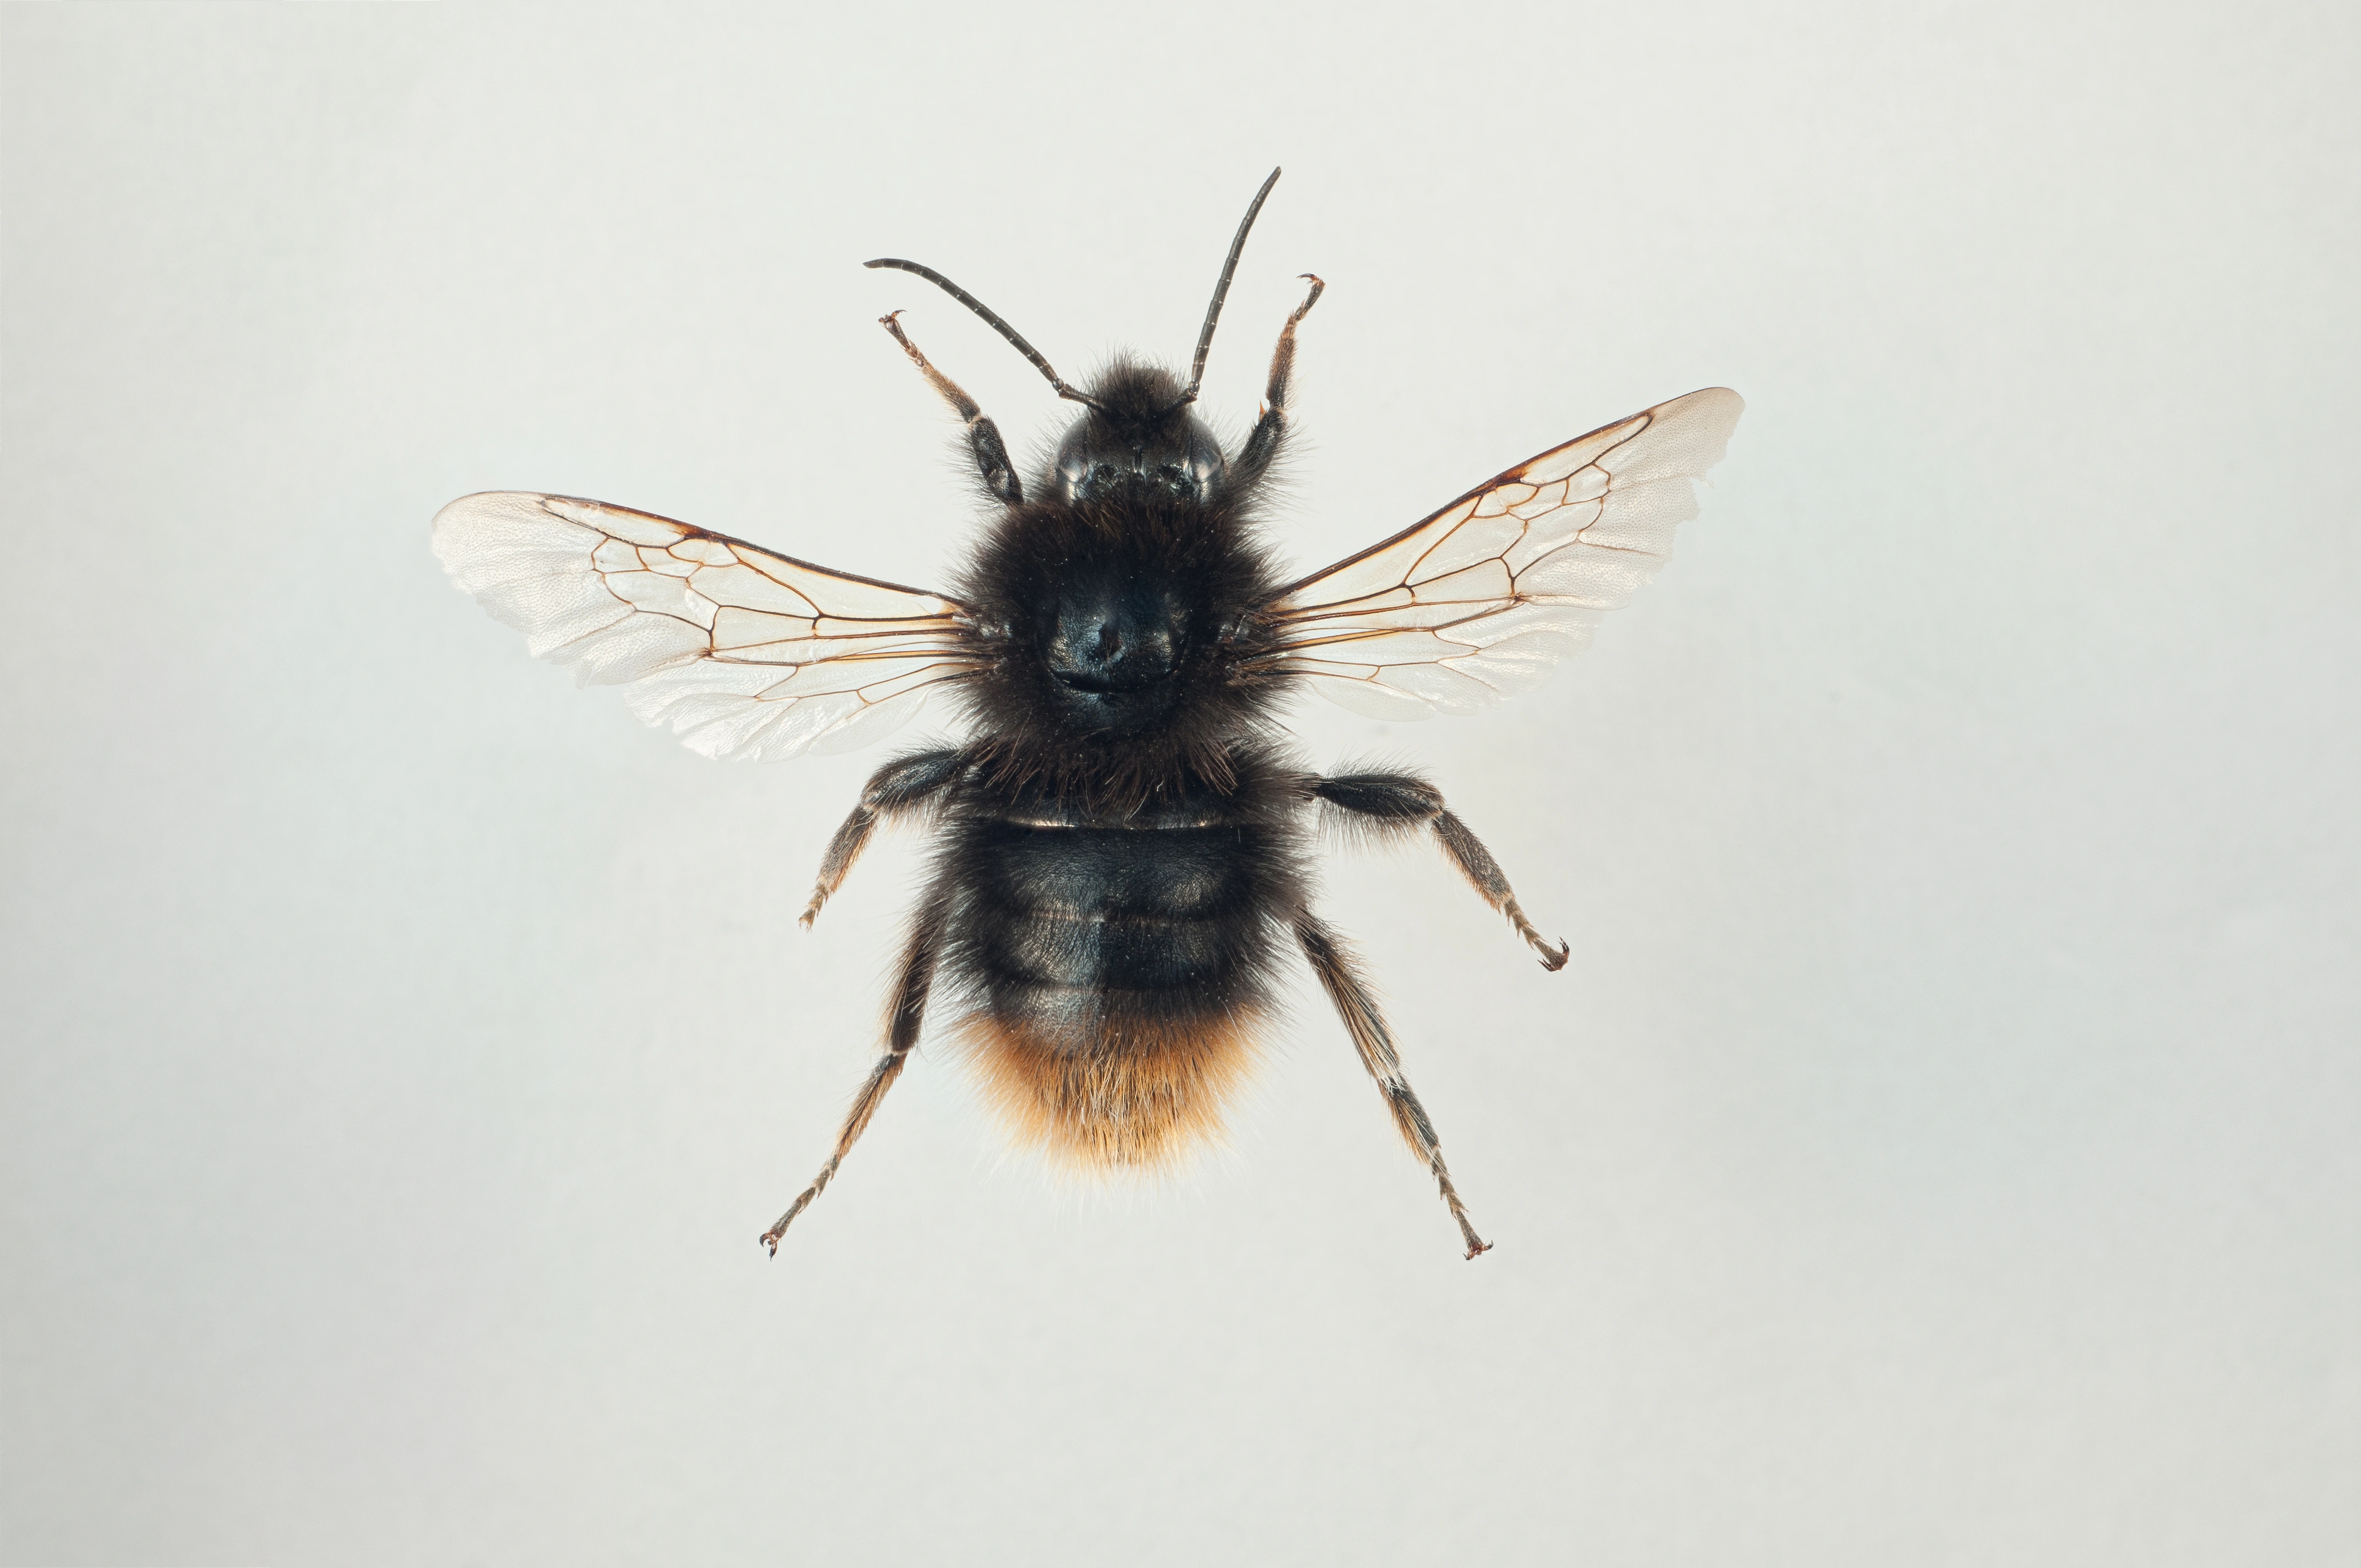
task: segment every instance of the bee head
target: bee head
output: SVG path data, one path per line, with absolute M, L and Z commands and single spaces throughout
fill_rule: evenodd
M 1260 187 L 1235 232 L 1201 328 L 1186 387 L 1169 372 L 1119 360 L 1088 391 L 1069 385 L 1033 345 L 982 302 L 933 269 L 897 257 L 871 259 L 864 266 L 903 270 L 926 279 L 964 304 L 1028 359 L 1062 398 L 1083 404 L 1090 411 L 1066 433 L 1049 473 L 1050 488 L 1068 505 L 1117 499 L 1129 496 L 1172 498 L 1204 508 L 1217 499 L 1226 477 L 1226 462 L 1213 435 L 1192 413 L 1222 309 L 1248 233 L 1280 172 L 1275 168 Z M 1021 494 L 1006 466 L 997 431 L 965 393 L 933 367 L 887 316 L 884 324 L 968 423 L 989 489 L 1004 502 L 1015 505 Z
M 1155 367 L 1118 362 L 1090 390 L 1089 411 L 1069 429 L 1058 450 L 1049 478 L 1052 492 L 1070 504 L 1111 500 L 1143 492 L 1205 506 L 1216 499 L 1226 476 L 1226 462 L 1220 445 L 1172 375 Z

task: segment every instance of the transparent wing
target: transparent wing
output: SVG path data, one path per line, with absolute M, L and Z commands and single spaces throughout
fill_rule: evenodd
M 442 509 L 433 522 L 434 550 L 456 581 L 498 619 L 526 633 L 533 654 L 577 667 L 579 684 L 622 684 L 631 709 L 647 723 L 670 727 L 692 750 L 715 758 L 768 760 L 851 749 L 874 740 L 914 716 L 932 686 L 972 671 L 954 600 L 818 567 L 665 518 L 570 497 L 491 491 L 463 498 Z
M 1264 609 L 1279 639 L 1270 662 L 1344 706 L 1377 718 L 1408 718 L 1473 711 L 1535 684 L 1549 666 L 1586 647 L 1602 613 L 1623 605 L 1668 557 L 1675 528 L 1699 510 L 1694 485 L 1721 458 L 1744 405 L 1738 393 L 1716 387 L 1677 398 L 1554 448 L 1494 478 L 1395 537 L 1282 589 Z

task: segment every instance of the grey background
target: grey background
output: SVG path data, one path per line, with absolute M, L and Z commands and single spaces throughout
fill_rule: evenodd
M 29 8 L 5 10 L 6 1046 L 0 1057 L 0 1555 L 11 1563 L 2331 1563 L 2361 1552 L 2361 1116 L 2355 501 L 2356 26 L 2351 6 L 1763 7 L 932 9 Z M 792 926 L 818 852 L 877 754 L 757 768 L 708 764 L 544 665 L 445 583 L 425 545 L 434 510 L 478 488 L 551 488 L 664 511 L 864 573 L 939 582 L 972 527 L 942 410 L 873 323 L 889 309 L 1025 443 L 1063 423 L 1032 370 L 946 299 L 859 260 L 912 255 L 977 290 L 1074 376 L 1119 342 L 1183 356 L 1235 216 L 1271 163 L 1287 166 L 1233 292 L 1206 398 L 1238 431 L 1301 270 L 1332 283 L 1306 330 L 1288 554 L 1308 568 L 1375 540 L 1512 460 L 1667 396 L 1727 382 L 1752 408 L 1670 570 L 1546 688 L 1486 718 L 1389 727 L 1307 705 L 1305 754 L 1429 767 L 1576 959 L 1548 978 L 1430 853 L 1331 859 L 1325 906 L 1364 945 L 1493 1254 L 1473 1266 L 1309 984 L 1226 1155 L 1163 1189 L 1077 1192 L 1008 1157 L 941 1060 L 920 1059 L 827 1199 L 769 1262 L 752 1238 L 810 1174 L 867 1059 L 915 846 L 881 850 L 810 936 Z

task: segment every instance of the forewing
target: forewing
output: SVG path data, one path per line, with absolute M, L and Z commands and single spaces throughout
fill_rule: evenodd
M 710 757 L 763 760 L 848 750 L 877 739 L 915 715 L 932 685 L 972 673 L 955 601 L 918 590 L 833 572 L 663 517 L 579 499 L 522 492 L 485 492 L 450 503 L 433 521 L 434 550 L 456 581 L 498 619 L 526 633 L 533 654 L 576 667 L 579 684 L 621 684 L 630 707 L 647 723 L 670 727 L 691 749 Z
M 1408 718 L 1473 711 L 1532 685 L 1556 661 L 1583 650 L 1602 613 L 1625 603 L 1667 559 L 1675 526 L 1699 510 L 1694 485 L 1720 459 L 1744 405 L 1738 393 L 1716 387 L 1673 400 L 1550 450 L 1500 475 L 1403 532 L 1281 590 L 1264 609 L 1279 636 L 1273 663 L 1347 707 L 1379 718 Z

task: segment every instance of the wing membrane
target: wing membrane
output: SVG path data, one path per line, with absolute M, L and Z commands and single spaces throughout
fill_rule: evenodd
M 646 723 L 671 728 L 691 749 L 710 757 L 767 760 L 845 750 L 876 740 L 916 714 L 932 686 L 973 671 L 955 600 L 819 567 L 665 518 L 578 499 L 522 492 L 490 492 L 462 498 L 435 516 L 433 547 L 453 578 L 497 618 L 525 633 L 533 654 L 577 668 L 578 683 L 624 685 L 627 705 Z
M 1736 392 L 1719 388 L 1692 392 L 1577 438 L 1510 469 L 1400 533 L 1282 590 L 1264 609 L 1279 639 L 1273 663 L 1344 706 L 1378 718 L 1406 718 L 1473 711 L 1535 684 L 1553 663 L 1585 648 L 1598 620 L 1651 579 L 1668 555 L 1675 526 L 1699 510 L 1694 485 L 1720 459 L 1744 405 Z

